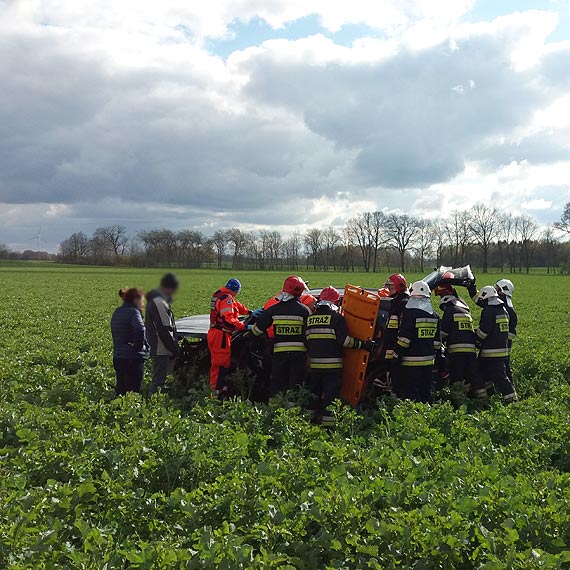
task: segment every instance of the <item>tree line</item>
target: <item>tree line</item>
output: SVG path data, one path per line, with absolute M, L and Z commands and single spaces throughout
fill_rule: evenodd
M 560 237 L 570 233 L 570 202 L 566 206 L 561 221 L 542 230 L 534 217 L 503 212 L 492 206 L 481 203 L 467 211 L 453 211 L 446 217 L 434 221 L 399 213 L 363 212 L 350 219 L 344 227 L 313 228 L 302 233 L 297 231 L 285 236 L 275 230 L 245 231 L 237 227 L 217 231 L 211 236 L 192 230 L 173 231 L 167 228 L 144 230 L 131 237 L 124 225 L 114 225 L 97 228 L 90 238 L 83 232 L 74 233 L 60 244 L 59 261 L 71 263 L 118 264 L 186 268 L 213 267 L 239 269 L 269 270 L 286 269 L 294 271 L 303 269 L 374 272 L 387 269 L 405 271 L 413 268 L 423 273 L 428 266 L 446 264 L 457 266 L 472 263 L 486 272 L 491 267 L 510 272 L 528 272 L 531 266 L 547 267 L 548 272 L 568 271 L 570 260 L 570 245 Z

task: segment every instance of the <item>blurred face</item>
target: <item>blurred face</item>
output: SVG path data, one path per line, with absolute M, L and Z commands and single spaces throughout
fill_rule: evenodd
M 144 308 L 144 297 L 139 297 L 134 300 L 134 304 L 141 310 L 145 309 Z
M 169 288 L 163 288 L 164 293 L 168 296 L 172 298 L 176 295 L 177 291 L 177 289 Z

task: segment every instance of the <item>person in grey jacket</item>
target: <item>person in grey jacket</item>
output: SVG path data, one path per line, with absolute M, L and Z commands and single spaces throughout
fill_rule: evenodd
M 174 360 L 178 353 L 179 349 L 177 341 L 175 319 L 171 308 L 173 297 L 178 290 L 179 284 L 178 280 L 173 273 L 167 273 L 161 280 L 159 288 L 147 293 L 147 304 L 145 321 L 147 332 L 147 336 L 150 346 L 150 355 L 153 362 L 151 383 L 149 389 L 149 395 L 153 394 L 163 387 L 167 376 L 172 372 Z
M 146 339 L 145 328 L 141 313 L 144 303 L 144 291 L 134 288 L 128 289 L 124 288 L 119 291 L 119 296 L 123 299 L 123 304 L 115 310 L 111 319 L 111 329 L 113 341 L 113 361 L 116 377 L 115 395 L 119 396 L 131 391 L 140 393 L 144 372 L 144 361 L 149 357 L 149 347 Z

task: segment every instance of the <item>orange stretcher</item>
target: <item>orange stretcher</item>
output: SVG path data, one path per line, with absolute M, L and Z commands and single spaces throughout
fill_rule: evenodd
M 342 304 L 342 311 L 347 323 L 349 335 L 358 339 L 365 340 L 374 338 L 374 333 L 380 302 L 379 296 L 359 287 L 348 285 L 345 288 Z M 366 373 L 369 357 L 369 353 L 365 350 L 345 349 L 343 360 L 343 382 L 341 390 L 341 398 L 356 408 L 360 400 L 364 387 Z

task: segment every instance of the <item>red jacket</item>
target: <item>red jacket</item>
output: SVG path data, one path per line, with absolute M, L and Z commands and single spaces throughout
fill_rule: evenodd
M 235 300 L 234 293 L 225 287 L 223 287 L 214 293 L 211 300 L 210 315 L 210 324 L 211 328 L 217 328 L 229 332 L 244 330 L 245 326 L 239 319 L 239 315 L 246 315 L 250 312 L 244 305 Z

